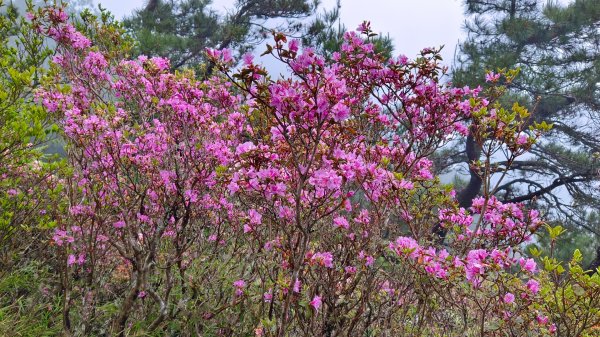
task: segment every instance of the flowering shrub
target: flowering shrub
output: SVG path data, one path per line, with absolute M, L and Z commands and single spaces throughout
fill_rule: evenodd
M 509 163 L 531 146 L 546 125 L 525 129 L 530 114 L 517 105 L 506 111 L 496 101 L 503 91 L 495 87 L 482 97 L 480 88 L 454 88 L 439 81 L 444 72 L 436 50 L 426 49 L 414 62 L 403 56 L 384 61 L 369 42 L 372 33 L 367 22 L 345 37 L 344 45 L 328 64 L 310 48 L 299 49 L 298 42 L 277 34 L 266 52 L 289 67 L 290 75 L 275 80 L 249 55 L 235 72 L 230 51 L 210 50 L 206 53 L 223 75 L 200 82 L 190 73 L 170 73 L 167 59 L 141 57 L 130 61 L 111 51 L 109 44 L 94 44 L 69 23 L 59 8 L 45 8 L 32 17 L 38 30 L 58 42 L 54 78 L 37 95 L 47 110 L 60 115 L 73 171 L 68 208 L 52 240 L 60 271 L 64 330 L 82 329 L 87 334 L 111 333 L 125 335 L 133 331 L 163 331 L 169 334 L 285 336 L 382 335 L 434 336 L 457 335 L 503 336 L 548 335 L 557 331 L 545 305 L 535 261 L 521 257 L 519 248 L 542 224 L 537 212 L 518 204 L 503 204 L 493 197 L 503 168 L 490 166 L 492 156 L 504 153 Z M 435 177 L 429 156 L 457 134 L 470 135 L 481 145 L 485 159 L 471 164 L 481 173 L 485 189 L 469 211 L 458 207 L 452 190 Z M 436 233 L 438 226 L 448 233 L 442 241 Z M 512 73 L 501 74 L 510 82 Z
M 0 269 L 8 271 L 18 262 L 11 254 L 27 247 L 28 252 L 37 252 L 36 240 L 29 241 L 23 240 L 23 236 L 37 237 L 53 226 L 53 215 L 60 190 L 60 183 L 52 174 L 61 167 L 61 163 L 42 151 L 51 139 L 50 135 L 57 131 L 57 127 L 48 113 L 34 102 L 32 91 L 38 84 L 44 73 L 43 64 L 51 52 L 44 46 L 44 40 L 32 30 L 31 23 L 19 16 L 14 8 L 5 6 L 0 2 L 1 13 L 0 18 L 0 201 Z M 25 261 L 28 254 L 22 254 Z
M 33 92 L 39 85 L 46 71 L 44 65 L 51 53 L 43 38 L 32 29 L 32 23 L 24 17 L 20 16 L 17 10 L 5 1 L 0 1 L 0 317 L 0 336 L 27 335 L 52 335 L 60 332 L 60 324 L 53 324 L 60 315 L 60 309 L 46 307 L 46 298 L 40 290 L 42 284 L 47 284 L 52 278 L 47 265 L 42 262 L 48 255 L 48 242 L 63 204 L 62 183 L 57 174 L 64 169 L 64 161 L 51 154 L 58 129 L 51 115 L 35 102 Z

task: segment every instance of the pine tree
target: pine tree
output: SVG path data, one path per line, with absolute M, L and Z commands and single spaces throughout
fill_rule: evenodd
M 141 54 L 166 57 L 170 58 L 172 68 L 199 67 L 204 63 L 204 52 L 207 47 L 220 49 L 229 48 L 238 52 L 238 56 L 250 50 L 264 39 L 268 37 L 271 29 L 282 31 L 288 34 L 298 33 L 302 28 L 301 20 L 314 14 L 318 5 L 318 1 L 302 0 L 236 0 L 235 8 L 224 15 L 217 12 L 212 8 L 210 0 L 150 0 L 145 7 L 124 20 L 125 25 L 138 41 L 136 53 Z
M 466 27 L 468 37 L 460 46 L 453 73 L 454 85 L 484 85 L 486 72 L 506 68 L 520 68 L 520 75 L 509 85 L 511 96 L 505 101 L 518 100 L 535 112 L 532 122 L 546 121 L 553 124 L 553 129 L 544 140 L 533 148 L 531 158 L 514 163 L 508 181 L 500 187 L 498 196 L 509 202 L 529 202 L 545 207 L 549 219 L 580 230 L 573 239 L 573 246 L 600 239 L 600 227 L 596 218 L 600 208 L 599 170 L 600 140 L 600 36 L 600 2 L 596 0 L 577 0 L 564 6 L 555 1 L 524 0 L 466 0 Z M 448 157 L 459 156 L 463 149 L 458 147 Z M 593 244 L 580 248 L 594 254 Z M 476 183 L 478 178 L 471 174 L 470 183 Z

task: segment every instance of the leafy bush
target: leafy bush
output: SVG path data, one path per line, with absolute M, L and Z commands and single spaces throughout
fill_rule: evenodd
M 17 14 L 16 7 L 4 6 L 0 0 L 0 6 L 3 10 L 0 19 L 0 159 L 2 163 L 0 169 L 0 268 L 8 271 L 22 259 L 26 261 L 28 256 L 39 254 L 38 240 L 27 240 L 28 238 L 46 235 L 55 224 L 56 206 L 61 190 L 61 183 L 53 174 L 62 167 L 62 162 L 44 153 L 43 149 L 57 132 L 58 128 L 52 116 L 42 107 L 34 102 L 33 91 L 39 84 L 45 72 L 44 64 L 51 51 L 45 47 L 44 38 L 33 30 L 30 22 Z M 33 8 L 29 2 L 29 9 Z

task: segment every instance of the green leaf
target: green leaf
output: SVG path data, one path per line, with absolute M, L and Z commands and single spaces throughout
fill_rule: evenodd
M 573 254 L 573 261 L 577 263 L 579 263 L 581 262 L 583 258 L 581 253 L 579 249 L 576 249 Z

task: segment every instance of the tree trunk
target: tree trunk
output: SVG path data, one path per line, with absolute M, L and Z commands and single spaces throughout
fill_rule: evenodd
M 466 187 L 464 188 L 458 193 L 456 198 L 460 207 L 467 209 L 472 206 L 472 200 L 479 194 L 482 184 L 482 180 L 479 174 L 470 165 L 469 169 L 470 175 L 470 179 Z M 469 166 L 471 162 L 478 160 L 481 154 L 481 149 L 471 134 L 468 134 L 466 141 L 466 153 Z M 433 232 L 437 237 L 437 242 L 440 246 L 443 244 L 448 230 L 444 228 L 439 223 L 433 228 Z

